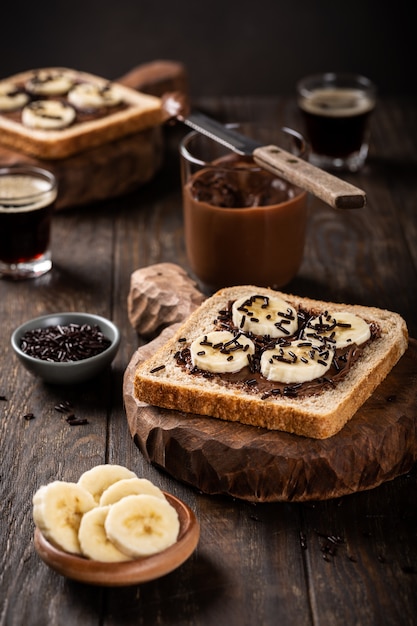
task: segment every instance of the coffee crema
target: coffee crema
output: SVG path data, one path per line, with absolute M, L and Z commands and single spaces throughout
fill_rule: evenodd
M 298 103 L 303 116 L 306 128 L 306 133 L 309 138 L 313 152 L 333 157 L 345 157 L 360 151 L 365 137 L 369 117 L 375 106 L 375 99 L 358 89 L 338 88 L 317 88 L 309 94 L 299 98 Z
M 24 263 L 42 256 L 49 246 L 50 234 L 50 222 L 54 204 L 57 194 L 57 186 L 51 186 L 50 181 L 25 174 L 11 174 L 0 175 L 0 262 L 7 264 L 15 264 Z

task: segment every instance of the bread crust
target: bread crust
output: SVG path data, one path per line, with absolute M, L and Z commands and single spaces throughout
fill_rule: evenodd
M 0 142 L 6 146 L 25 153 L 44 159 L 62 159 L 79 153 L 87 149 L 96 147 L 150 127 L 162 124 L 163 116 L 160 98 L 140 92 L 115 82 L 111 82 L 113 88 L 117 91 L 126 107 L 115 111 L 110 110 L 105 116 L 81 122 L 63 129 L 55 130 L 32 129 L 25 126 L 18 120 L 0 111 Z M 23 84 L 34 75 L 39 72 L 64 72 L 78 81 L 92 83 L 101 87 L 107 85 L 110 81 L 90 73 L 59 67 L 33 69 L 1 80 L 18 85 Z
M 373 392 L 405 352 L 408 344 L 408 334 L 405 322 L 397 313 L 378 308 L 327 302 L 291 295 L 254 286 L 239 286 L 220 290 L 200 306 L 177 331 L 174 336 L 149 359 L 139 365 L 135 374 L 134 385 L 135 397 L 142 402 L 191 414 L 195 413 L 273 430 L 280 430 L 311 438 L 324 439 L 334 435 L 341 429 Z M 315 314 L 331 311 L 349 311 L 361 317 L 369 323 L 377 323 L 381 335 L 365 346 L 361 355 L 344 378 L 333 387 L 311 396 L 297 398 L 281 396 L 264 399 L 231 385 L 223 386 L 215 380 L 193 375 L 176 364 L 174 356 L 177 351 L 190 344 L 193 339 L 214 329 L 214 320 L 220 310 L 227 308 L 228 303 L 240 297 L 256 293 L 269 296 L 278 295 L 295 308 L 301 308 Z

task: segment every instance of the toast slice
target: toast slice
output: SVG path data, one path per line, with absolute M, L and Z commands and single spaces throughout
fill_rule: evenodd
M 199 414 L 273 430 L 280 430 L 311 438 L 324 439 L 332 436 L 340 430 L 374 391 L 407 349 L 408 335 L 406 324 L 400 315 L 386 310 L 364 306 L 330 303 L 296 296 L 253 286 L 239 286 L 222 289 L 206 300 L 181 326 L 172 338 L 150 358 L 139 365 L 135 373 L 134 392 L 137 400 L 156 406 L 179 410 L 191 414 Z M 371 330 L 371 337 L 358 349 L 353 345 L 354 358 L 343 357 L 348 366 L 333 377 L 327 375 L 314 381 L 314 385 L 281 385 L 279 393 L 266 392 L 262 375 L 257 372 L 258 382 L 254 382 L 253 373 L 248 371 L 238 379 L 220 374 L 207 374 L 187 363 L 187 351 L 194 340 L 216 329 L 234 328 L 230 318 L 231 303 L 245 296 L 250 297 L 255 294 L 264 297 L 279 296 L 295 309 L 299 327 L 311 316 L 347 311 L 365 320 Z M 271 387 L 279 387 L 276 382 Z M 234 332 L 239 332 L 235 325 Z
M 16 89 L 18 93 L 27 97 L 17 107 L 8 108 L 0 106 L 0 142 L 10 148 L 43 159 L 62 159 L 148 128 L 162 124 L 163 118 L 161 100 L 157 97 L 145 94 L 125 86 L 88 73 L 67 68 L 52 67 L 26 71 L 0 80 L 0 96 L 7 95 L 8 90 Z M 105 90 L 110 86 L 118 101 L 118 105 L 84 110 L 72 104 L 69 95 L 71 90 L 55 95 L 29 92 L 27 85 L 40 75 L 45 76 L 61 75 L 73 83 L 73 87 L 82 84 L 89 84 Z M 56 100 L 68 107 L 75 116 L 69 125 L 63 128 L 36 128 L 28 126 L 23 115 L 24 109 L 36 103 L 41 103 L 47 100 Z

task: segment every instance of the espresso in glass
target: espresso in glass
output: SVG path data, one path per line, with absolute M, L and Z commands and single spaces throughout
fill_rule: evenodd
M 51 173 L 43 169 L 29 166 L 13 166 L 0 169 L 0 276 L 13 279 L 32 278 L 43 274 L 51 269 L 52 265 L 50 249 L 51 218 L 57 194 L 57 186 L 55 178 Z
M 297 86 L 298 104 L 303 117 L 305 134 L 311 146 L 310 161 L 320 167 L 331 169 L 344 169 L 356 172 L 364 163 L 368 154 L 370 116 L 375 106 L 375 88 L 369 79 L 355 75 L 329 74 L 311 76 L 299 81 Z

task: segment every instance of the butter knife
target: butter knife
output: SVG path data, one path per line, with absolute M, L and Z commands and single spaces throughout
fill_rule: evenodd
M 363 208 L 366 203 L 366 195 L 364 191 L 345 181 L 274 145 L 265 145 L 242 134 L 228 127 L 198 111 L 184 112 L 171 106 L 167 110 L 171 111 L 171 115 L 189 127 L 223 145 L 235 153 L 252 157 L 258 165 L 299 187 L 309 192 L 334 208 L 346 209 Z

